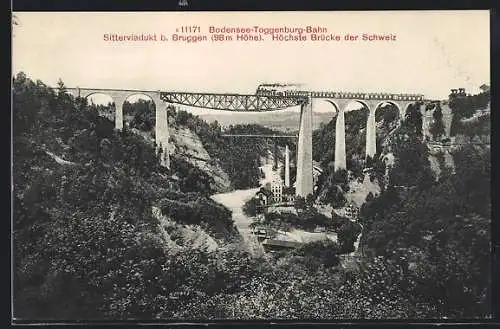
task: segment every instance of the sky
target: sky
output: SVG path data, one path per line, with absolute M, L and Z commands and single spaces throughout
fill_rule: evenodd
M 490 51 L 489 12 L 485 10 L 469 11 L 315 12 L 73 12 L 16 12 L 19 23 L 13 30 L 13 74 L 22 71 L 32 78 L 54 86 L 60 78 L 69 87 L 80 87 L 226 93 L 254 93 L 259 83 L 303 83 L 308 90 L 413 93 L 423 94 L 429 99 L 446 99 L 451 88 L 465 87 L 470 94 L 477 92 L 480 85 L 490 83 Z M 178 42 L 106 42 L 103 34 L 156 34 L 158 39 L 161 33 L 169 38 L 182 26 L 199 26 L 202 34 L 210 38 L 209 27 L 252 27 L 257 25 L 263 27 L 326 27 L 329 34 L 341 35 L 342 41 L 318 42 L 309 41 L 215 42 L 186 43 Z M 363 33 L 392 34 L 396 36 L 396 41 L 344 41 L 343 36 Z

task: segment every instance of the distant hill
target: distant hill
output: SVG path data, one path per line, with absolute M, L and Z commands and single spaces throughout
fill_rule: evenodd
M 271 112 L 256 113 L 254 112 L 249 113 L 243 112 L 230 112 L 232 113 L 221 112 L 221 114 L 199 114 L 198 116 L 202 119 L 208 122 L 218 121 L 220 125 L 225 126 L 241 124 L 256 124 L 275 130 L 286 132 L 294 132 L 299 130 L 300 112 L 296 111 L 275 111 Z M 322 123 L 326 124 L 333 118 L 334 114 L 326 112 L 313 112 L 313 129 L 319 129 Z

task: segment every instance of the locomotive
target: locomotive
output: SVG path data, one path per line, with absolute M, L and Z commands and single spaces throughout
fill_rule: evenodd
M 273 84 L 260 84 L 257 89 L 256 95 L 267 96 L 306 96 L 309 92 L 302 90 L 300 90 L 301 84 L 285 84 L 275 83 Z

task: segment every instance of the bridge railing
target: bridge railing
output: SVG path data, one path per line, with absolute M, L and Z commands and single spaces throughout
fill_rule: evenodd
M 160 92 L 160 99 L 166 102 L 179 104 L 188 106 L 215 109 L 219 110 L 240 111 L 267 111 L 278 110 L 296 106 L 302 105 L 308 102 L 307 97 L 295 96 L 288 96 L 284 97 L 272 96 L 250 95 L 240 94 L 224 94 L 202 93 L 172 92 Z

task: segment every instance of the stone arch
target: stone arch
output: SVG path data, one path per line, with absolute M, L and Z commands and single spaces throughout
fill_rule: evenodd
M 331 118 L 330 119 L 329 124 L 335 117 L 337 121 L 339 120 L 342 107 L 339 105 L 338 101 L 336 101 L 329 99 L 323 99 L 321 100 L 329 104 L 333 107 L 334 110 Z
M 93 91 L 88 93 L 87 93 L 81 96 L 81 98 L 85 99 L 88 102 L 91 96 L 97 95 L 101 95 L 109 97 L 112 101 L 112 105 L 114 105 L 116 106 L 115 100 L 112 95 L 103 91 Z
M 423 139 L 427 138 L 426 137 L 429 122 L 426 122 L 429 118 L 432 122 L 432 116 L 428 117 L 425 112 L 425 102 L 420 99 L 416 99 L 406 102 L 404 105 L 404 115 L 402 120 L 401 121 L 405 120 L 410 106 L 415 105 L 419 106 L 418 107 L 418 112 L 420 113 L 421 119 L 421 134 Z
M 346 164 L 346 170 L 349 165 L 351 171 L 359 169 L 357 166 L 353 167 L 352 166 L 357 163 L 362 165 L 364 160 L 367 148 L 366 142 L 368 139 L 365 134 L 360 134 L 360 130 L 364 130 L 368 133 L 367 127 L 371 112 L 370 103 L 360 99 L 350 99 L 345 102 L 344 107 L 344 112 L 346 113 L 344 129 L 344 133 L 347 138 L 344 141 L 344 157 Z M 353 103 L 361 105 L 359 108 L 355 109 L 350 108 Z M 348 160 L 352 160 L 355 162 L 347 163 Z M 347 157 L 348 153 L 352 156 Z
M 345 132 L 343 104 L 343 100 L 337 100 L 335 101 L 331 99 L 322 99 L 327 103 L 333 106 L 334 112 L 332 119 L 336 116 L 335 125 L 335 137 L 334 144 L 335 142 L 334 151 L 334 165 L 335 171 L 342 169 L 346 169 L 345 148 Z
M 406 117 L 406 115 L 410 106 L 415 105 L 416 105 L 420 102 L 418 101 L 411 101 L 406 103 L 405 102 L 404 107 L 403 116 L 401 120 L 403 121 Z M 420 112 L 422 112 L 421 110 Z
M 130 97 L 135 96 L 144 96 L 150 100 L 156 108 L 157 105 L 154 97 L 149 94 L 149 93 L 137 91 L 138 92 L 132 92 L 128 94 L 124 97 L 124 101 L 128 100 Z
M 329 104 L 334 108 L 334 112 L 332 116 L 332 119 L 329 120 L 331 120 L 336 117 L 338 118 L 338 116 L 341 110 L 340 106 L 336 102 L 329 99 L 324 99 L 325 102 Z
M 377 112 L 380 108 L 381 110 L 381 105 L 385 104 L 386 103 L 395 107 L 397 111 L 397 119 L 400 120 L 401 120 L 401 113 L 402 111 L 400 105 L 396 104 L 398 103 L 390 100 L 383 100 L 385 101 L 378 102 L 375 106 L 373 110 L 375 113 L 375 118 L 377 122 L 379 122 Z
M 401 106 L 396 102 L 389 100 L 383 100 L 374 105 L 372 116 L 367 125 L 366 156 L 373 158 L 380 156 L 380 152 L 382 152 L 382 147 L 381 143 L 383 138 L 389 136 L 390 132 L 399 126 L 402 120 L 401 115 Z M 389 110 L 379 111 L 383 104 L 393 105 Z M 394 115 L 391 121 L 386 122 L 387 114 L 392 113 L 386 111 L 391 111 Z M 377 123 L 383 121 L 385 126 L 379 129 Z
M 86 99 L 93 94 L 103 94 L 109 96 L 113 100 L 115 111 L 114 115 L 115 129 L 120 130 L 123 128 L 123 107 L 125 100 L 134 95 L 138 94 L 146 96 L 153 102 L 155 109 L 154 139 L 158 149 L 162 148 L 162 153 L 161 164 L 170 169 L 169 149 L 168 151 L 169 133 L 167 111 L 163 106 L 162 100 L 160 96 L 160 91 L 132 90 L 109 89 L 83 88 L 75 87 L 77 88 L 67 88 L 67 92 L 71 93 L 76 98 L 78 97 Z
M 114 107 L 114 112 L 115 118 L 114 120 L 116 129 L 121 130 L 123 127 L 123 114 L 122 110 L 123 102 L 127 94 L 126 92 L 120 90 L 102 89 L 93 89 L 79 88 L 75 88 L 71 91 L 78 97 L 86 99 L 92 95 L 97 94 L 101 94 L 109 96 L 113 99 Z
M 340 108 L 338 104 L 335 102 L 329 99 L 324 99 L 324 101 L 330 104 L 334 107 L 335 111 L 334 116 L 335 116 L 340 112 Z
M 370 107 L 367 102 L 363 101 L 365 100 L 357 99 L 351 99 L 353 100 L 349 100 L 346 104 L 346 108 L 349 104 L 354 103 L 358 103 L 362 105 L 363 105 L 363 107 L 369 111 L 370 111 Z M 363 108 L 359 109 L 357 110 L 362 110 Z M 355 111 L 357 111 L 356 109 Z
M 99 113 L 99 114 L 105 117 L 113 122 L 115 122 L 116 118 L 115 112 L 118 105 L 114 97 L 108 93 L 107 93 L 103 91 L 91 91 L 93 92 L 86 93 L 80 96 L 86 101 L 86 102 L 89 106 L 92 100 L 92 96 L 100 95 L 108 97 L 112 101 L 109 103 L 107 103 L 111 106 L 106 110 Z
M 124 98 L 122 106 L 123 108 L 123 117 L 124 125 L 132 128 L 136 128 L 140 130 L 149 132 L 155 130 L 156 122 L 156 112 L 159 105 L 155 100 L 150 94 L 138 91 L 127 94 Z M 139 102 L 144 99 L 146 99 L 152 103 L 152 109 L 142 108 L 135 108 L 139 111 L 146 111 L 146 113 L 130 113 L 132 105 Z M 136 97 L 141 96 L 134 102 L 129 102 L 130 98 Z M 147 113 L 148 109 L 152 112 Z M 134 122 L 138 120 L 140 122 Z
M 368 120 L 369 113 L 371 112 L 371 109 L 368 103 L 362 100 L 357 99 L 353 99 L 346 102 L 345 102 L 343 111 L 344 111 L 348 108 L 350 104 L 355 103 L 361 104 L 363 106 L 360 108 L 355 110 L 351 110 L 344 112 L 346 113 L 364 111 L 366 111 L 366 120 Z

